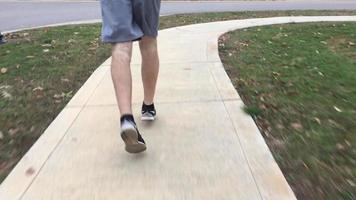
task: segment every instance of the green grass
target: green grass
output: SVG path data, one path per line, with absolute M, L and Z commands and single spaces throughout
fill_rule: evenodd
M 299 199 L 350 199 L 356 199 L 356 73 L 356 23 L 315 23 L 311 24 L 300 24 L 278 25 L 251 28 L 228 33 L 220 38 L 219 49 L 226 69 L 236 88 L 247 106 L 247 112 L 253 115 L 277 161 Z
M 24 31 L 6 35 L 8 43 L 0 46 L 0 68 L 7 69 L 6 73 L 0 74 L 0 183 L 11 170 L 68 102 L 71 98 L 90 75 L 104 60 L 110 56 L 110 46 L 101 44 L 99 40 L 101 24 L 93 24 L 89 25 L 73 25 Z M 160 29 L 183 25 L 223 20 L 263 17 L 301 15 L 355 15 L 356 11 L 288 11 L 284 12 L 241 12 L 190 14 L 161 17 L 160 24 Z M 259 110 L 255 108 L 249 111 L 259 115 Z

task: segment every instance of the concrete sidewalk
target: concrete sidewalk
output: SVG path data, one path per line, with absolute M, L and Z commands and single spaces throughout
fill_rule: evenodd
M 225 72 L 218 55 L 217 39 L 219 35 L 230 30 L 254 26 L 280 23 L 322 21 L 356 21 L 356 16 L 348 17 L 281 17 L 277 18 L 238 20 L 186 26 L 159 31 L 159 46 L 161 65 L 156 100 L 158 119 L 153 123 L 142 123 L 137 119 L 138 125 L 147 143 L 148 149 L 144 154 L 132 155 L 125 152 L 123 143 L 119 135 L 119 115 L 116 104 L 110 73 L 110 59 L 101 65 L 93 74 L 0 186 L 0 199 L 31 199 L 35 200 L 46 199 L 126 199 L 170 199 L 214 200 L 261 199 L 279 200 L 296 199 L 252 119 L 241 110 L 243 104 Z M 133 73 L 133 96 L 135 116 L 139 116 L 143 96 L 140 72 L 140 58 L 137 44 L 135 44 L 132 69 Z

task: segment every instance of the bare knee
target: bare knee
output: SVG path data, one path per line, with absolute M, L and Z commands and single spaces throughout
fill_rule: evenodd
M 143 36 L 139 43 L 140 49 L 142 56 L 150 56 L 157 53 L 157 42 L 156 38 L 152 37 Z
M 112 49 L 112 62 L 129 63 L 131 62 L 132 48 L 132 42 L 126 42 L 124 43 L 119 43 L 113 44 Z

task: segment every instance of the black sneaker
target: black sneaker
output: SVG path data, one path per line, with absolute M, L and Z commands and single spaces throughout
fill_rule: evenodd
M 142 109 L 141 114 L 142 112 L 141 120 L 146 121 L 152 121 L 154 120 L 156 115 L 156 111 L 153 102 L 151 105 L 147 105 L 144 103 L 143 102 Z
M 130 153 L 138 153 L 142 152 L 146 150 L 146 146 L 145 142 L 140 134 L 134 121 L 134 119 L 132 115 L 123 115 L 120 120 L 121 122 L 121 137 L 125 143 L 125 150 Z

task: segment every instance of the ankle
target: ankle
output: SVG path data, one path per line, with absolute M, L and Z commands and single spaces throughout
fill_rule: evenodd
M 136 124 L 134 118 L 132 114 L 124 114 L 122 115 L 121 115 L 120 120 L 121 124 L 124 120 L 126 120 L 130 121 Z
M 154 101 L 145 101 L 144 99 L 143 104 L 143 105 L 147 105 L 147 106 L 155 104 L 152 102 Z

